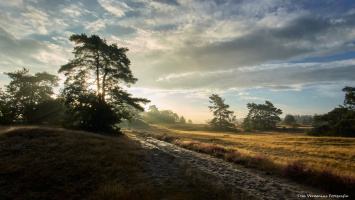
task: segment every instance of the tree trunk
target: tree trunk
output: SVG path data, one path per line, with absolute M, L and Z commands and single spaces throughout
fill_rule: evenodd
M 99 62 L 100 56 L 98 52 L 96 52 L 96 75 L 97 87 L 98 97 L 99 103 L 101 103 L 102 97 L 101 93 L 100 92 L 100 79 Z

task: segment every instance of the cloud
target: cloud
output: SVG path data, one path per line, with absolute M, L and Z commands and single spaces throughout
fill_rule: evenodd
M 117 17 L 121 17 L 125 15 L 126 12 L 131 10 L 131 8 L 124 2 L 112 0 L 98 0 L 98 1 L 103 8 L 113 14 L 117 16 Z
M 337 82 L 342 81 L 355 82 L 355 79 L 353 75 L 355 72 L 355 59 L 350 60 L 330 62 L 328 63 L 299 63 L 289 64 L 285 66 L 282 64 L 270 64 L 266 66 L 257 66 L 253 69 L 237 69 L 225 71 L 201 72 L 182 74 L 173 74 L 153 81 L 147 82 L 143 80 L 137 84 L 150 85 L 157 88 L 172 89 L 194 89 L 198 90 L 207 89 L 224 89 L 233 88 L 237 89 L 256 88 L 268 88 L 272 90 L 293 90 L 300 91 L 302 85 L 316 83 Z
M 142 87 L 166 89 L 203 90 L 210 88 L 222 90 L 234 88 L 265 87 L 274 90 L 300 90 L 304 84 L 318 82 L 353 81 L 349 74 L 353 71 L 353 63 L 332 62 L 333 68 L 323 63 L 311 63 L 293 64 L 289 62 L 317 56 L 322 57 L 355 51 L 355 12 L 350 12 L 324 14 L 313 12 L 312 8 L 305 7 L 305 2 L 292 3 L 279 0 L 240 0 L 236 1 L 226 0 L 176 0 L 172 1 L 162 0 L 138 0 L 128 1 L 101 0 L 82 3 L 57 2 L 58 13 L 50 5 L 55 3 L 38 4 L 34 2 L 18 1 L 18 5 L 22 4 L 22 9 L 1 12 L 0 21 L 3 28 L 17 38 L 6 43 L 13 41 L 20 47 L 24 46 L 24 39 L 29 37 L 43 41 L 66 45 L 57 58 L 52 54 L 59 46 L 28 40 L 35 51 L 23 55 L 24 59 L 18 59 L 14 53 L 4 52 L 0 56 L 8 57 L 1 61 L 6 67 L 11 63 L 23 64 L 25 62 L 41 64 L 50 62 L 61 63 L 68 57 L 64 49 L 69 45 L 64 41 L 73 33 L 86 32 L 99 35 L 130 49 L 129 56 L 132 62 L 132 69 Z M 39 36 L 47 33 L 49 39 Z M 25 52 L 26 48 L 17 51 Z
M 36 28 L 39 33 L 42 34 L 47 34 L 48 32 L 45 27 L 46 25 L 50 25 L 51 24 L 48 18 L 48 15 L 43 11 L 32 6 L 26 6 L 26 12 L 21 13 L 21 15 L 31 27 Z
M 47 44 L 39 42 L 35 40 L 29 39 L 18 39 L 13 36 L 1 27 L 0 28 L 0 60 L 1 72 L 5 72 L 14 71 L 23 67 L 36 70 L 35 71 L 45 71 L 52 73 L 56 73 L 60 65 L 65 64 L 70 56 L 66 49 L 60 46 L 52 44 Z
M 104 20 L 100 19 L 98 20 L 97 20 L 87 24 L 85 27 L 85 29 L 90 31 L 91 32 L 96 33 L 98 31 L 106 28 L 106 22 Z

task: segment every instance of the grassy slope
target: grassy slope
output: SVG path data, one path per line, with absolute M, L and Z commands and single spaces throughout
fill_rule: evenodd
M 153 199 L 155 194 L 151 193 L 151 188 L 146 182 L 141 172 L 141 167 L 140 160 L 143 156 L 134 142 L 125 137 L 110 137 L 97 135 L 85 132 L 71 131 L 59 129 L 41 128 L 35 127 L 27 128 L 13 128 L 5 129 L 0 132 L 0 199 L 80 199 L 84 198 L 105 199 Z

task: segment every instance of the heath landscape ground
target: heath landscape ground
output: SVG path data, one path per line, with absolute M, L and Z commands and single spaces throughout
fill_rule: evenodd
M 273 131 L 262 131 L 244 132 L 240 130 L 237 132 L 217 132 L 209 130 L 205 125 L 185 124 L 187 125 L 171 125 L 165 124 L 155 125 L 141 124 L 135 127 L 137 131 L 156 138 L 171 142 L 180 146 L 200 152 L 211 154 L 232 162 L 263 170 L 269 173 L 276 174 L 296 180 L 316 187 L 320 187 L 333 192 L 340 191 L 351 191 L 355 186 L 355 150 L 355 138 L 333 137 L 314 137 L 305 135 L 305 131 L 311 127 L 303 127 L 295 129 L 289 128 L 280 128 Z

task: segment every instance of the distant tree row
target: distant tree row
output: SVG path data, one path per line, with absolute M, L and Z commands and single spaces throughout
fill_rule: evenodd
M 296 123 L 306 125 L 311 125 L 313 122 L 313 117 L 315 116 L 309 115 L 295 115 L 287 114 L 285 117 L 284 121 L 283 119 L 283 124 L 290 125 L 293 123 Z
M 179 123 L 183 124 L 187 123 L 186 120 L 187 119 L 183 116 L 179 117 L 179 115 L 170 110 L 161 110 L 161 111 L 155 106 L 157 105 L 151 105 L 148 110 L 148 112 L 146 112 L 142 113 L 142 119 L 147 122 L 150 123 Z M 188 123 L 192 123 L 192 121 L 188 119 Z
M 0 124 L 6 125 L 17 124 L 34 124 L 59 125 L 63 127 L 100 132 L 112 132 L 119 133 L 119 127 L 115 126 L 125 119 L 132 119 L 134 115 L 131 110 L 145 110 L 141 105 L 151 101 L 144 98 L 135 98 L 125 90 L 122 86 L 129 86 L 138 80 L 134 77 L 130 69 L 130 60 L 126 57 L 127 48 L 118 48 L 116 44 L 109 45 L 105 40 L 96 35 L 89 37 L 85 34 L 77 35 L 75 34 L 70 37 L 70 41 L 75 42 L 74 52 L 75 58 L 59 68 L 59 73 L 63 73 L 66 77 L 64 84 L 64 88 L 58 98 L 54 98 L 53 87 L 58 85 L 58 77 L 44 72 L 31 75 L 27 69 L 20 70 L 15 72 L 5 73 L 11 80 L 5 91 L 0 90 Z
M 346 87 L 341 90 L 346 93 L 345 96 L 344 104 L 323 115 L 316 115 L 312 116 L 308 115 L 293 115 L 287 114 L 283 122 L 285 124 L 295 128 L 299 126 L 299 123 L 306 124 L 312 124 L 314 128 L 313 128 L 307 132 L 308 135 L 317 136 L 332 136 L 355 137 L 355 87 Z M 247 106 L 249 112 L 242 124 L 243 128 L 246 130 L 268 130 L 276 128 L 277 123 L 281 122 L 279 115 L 282 115 L 282 110 L 277 108 L 269 101 L 265 101 L 265 104 L 248 103 Z M 214 105 L 209 107 L 210 111 L 213 112 L 214 118 L 208 122 L 211 127 L 216 130 L 231 130 L 235 127 L 234 123 L 236 118 L 233 111 L 228 110 L 230 105 L 225 104 L 223 99 L 218 94 L 211 94 L 209 102 Z

